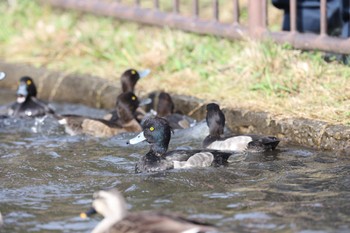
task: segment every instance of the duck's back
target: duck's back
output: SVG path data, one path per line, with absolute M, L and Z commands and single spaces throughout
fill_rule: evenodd
M 120 221 L 112 226 L 112 228 L 107 232 L 112 233 L 141 233 L 145 232 L 152 233 L 169 233 L 192 232 L 217 232 L 215 228 L 207 224 L 201 223 L 197 221 L 189 220 L 183 217 L 172 214 L 164 213 L 142 212 L 130 214 Z

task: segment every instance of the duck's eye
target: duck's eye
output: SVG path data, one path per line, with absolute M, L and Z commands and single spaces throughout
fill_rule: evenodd
M 150 129 L 150 131 L 154 131 L 155 128 L 152 126 L 148 129 Z
M 136 96 L 132 96 L 131 98 L 132 100 L 136 100 Z
M 135 75 L 136 73 L 135 69 L 134 71 L 133 69 L 131 72 L 132 75 Z
M 31 80 L 28 80 L 26 81 L 27 85 L 31 85 L 32 81 L 31 83 Z

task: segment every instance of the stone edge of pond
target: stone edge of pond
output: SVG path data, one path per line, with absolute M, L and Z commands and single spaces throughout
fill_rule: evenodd
M 267 112 L 257 112 L 238 109 L 224 109 L 227 125 L 231 129 L 235 132 L 247 134 L 252 133 L 270 135 L 274 135 L 282 139 L 282 144 L 286 143 L 310 147 L 320 149 L 333 150 L 350 155 L 350 127 L 339 124 L 332 124 L 322 121 L 309 119 L 288 117 L 278 118 Z M 87 105 L 91 107 L 99 108 L 112 109 L 115 104 L 116 98 L 121 91 L 119 83 L 113 83 L 107 80 L 95 76 L 74 74 L 67 74 L 63 72 L 57 72 L 49 71 L 44 68 L 36 68 L 30 65 L 20 64 L 14 64 L 0 61 L 0 71 L 4 71 L 8 76 L 0 82 L 0 87 L 15 90 L 17 86 L 19 78 L 23 76 L 28 76 L 32 77 L 38 88 L 38 98 L 50 101 L 77 103 Z M 172 94 L 176 108 L 193 117 L 198 120 L 204 119 L 206 114 L 205 106 L 209 102 L 194 97 Z

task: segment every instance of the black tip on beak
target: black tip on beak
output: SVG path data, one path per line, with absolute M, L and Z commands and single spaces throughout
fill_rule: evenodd
M 80 214 L 80 217 L 84 219 L 85 218 L 89 217 L 97 213 L 97 212 L 93 207 L 91 208 L 87 211 Z

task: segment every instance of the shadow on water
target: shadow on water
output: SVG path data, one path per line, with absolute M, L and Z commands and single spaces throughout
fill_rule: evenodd
M 350 162 L 348 158 L 335 154 L 294 147 L 280 148 L 274 152 L 263 154 L 238 154 L 231 157 L 230 162 L 226 167 L 168 171 L 155 174 L 134 174 L 134 166 L 140 155 L 149 151 L 146 143 L 133 146 L 126 145 L 126 141 L 135 134 L 120 135 L 109 139 L 100 139 L 84 136 L 67 136 L 54 119 L 48 118 L 40 125 L 35 125 L 35 120 L 24 120 L 4 119 L 0 121 L 0 211 L 3 215 L 5 224 L 0 232 L 90 232 L 102 217 L 85 220 L 79 219 L 79 213 L 90 207 L 93 191 L 117 187 L 127 199 L 130 211 L 151 210 L 171 210 L 192 218 L 201 219 L 214 224 L 221 228 L 223 232 L 350 232 Z M 169 148 L 200 148 L 204 126 L 199 126 L 198 131 L 199 138 L 186 137 L 186 133 L 175 132 Z M 74 105 L 55 105 L 61 112 L 72 111 L 99 116 L 105 112 Z

